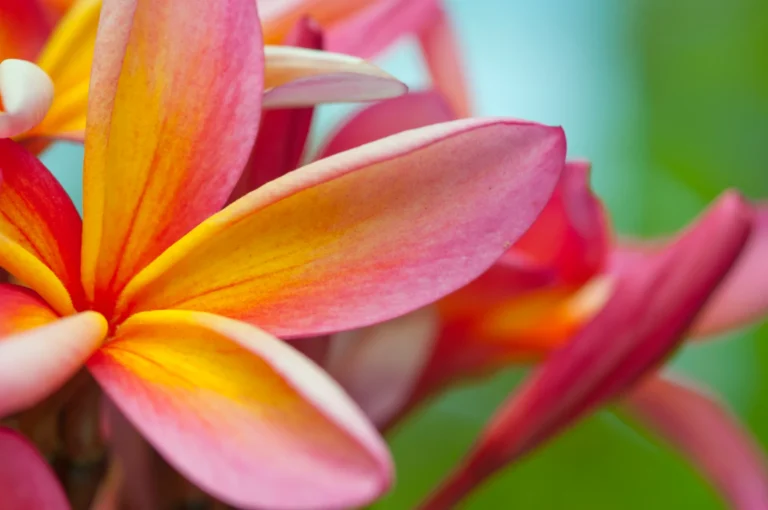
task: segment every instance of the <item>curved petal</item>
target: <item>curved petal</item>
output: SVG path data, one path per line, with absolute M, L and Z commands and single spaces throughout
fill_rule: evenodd
M 384 99 L 401 95 L 407 92 L 407 86 L 376 66 L 353 56 L 311 49 L 288 46 L 266 46 L 264 50 L 265 54 L 265 89 L 263 103 L 264 108 L 281 108 L 303 106 L 331 102 L 351 102 Z
M 16 510 L 70 510 L 66 496 L 53 471 L 31 443 L 20 434 L 8 428 L 0 427 L 0 491 L 3 507 Z
M 331 138 L 328 144 L 320 152 L 320 158 L 326 157 L 408 130 L 448 121 L 454 120 L 450 108 L 440 94 L 435 92 L 415 92 L 399 97 L 379 102 L 361 110 L 345 122 Z
M 617 275 L 616 287 L 609 302 L 595 318 L 575 335 L 570 342 L 552 355 L 492 419 L 470 454 L 454 473 L 426 502 L 422 509 L 449 508 L 494 472 L 545 442 L 587 413 L 626 390 L 640 378 L 650 372 L 682 341 L 684 333 L 711 294 L 733 265 L 747 241 L 752 220 L 751 210 L 736 193 L 728 193 L 691 229 L 667 249 L 643 265 Z
M 89 84 L 102 0 L 78 0 L 57 25 L 38 58 L 38 63 L 50 76 L 55 86 L 56 94 L 51 108 L 44 120 L 30 132 L 30 136 L 52 137 L 83 142 L 86 120 Z
M 263 112 L 257 138 L 250 157 L 230 198 L 231 202 L 256 189 L 266 183 L 294 170 L 299 166 L 309 134 L 314 111 L 313 107 L 270 110 Z M 321 49 L 323 44 L 323 35 L 318 25 L 310 19 L 303 18 L 284 42 L 289 45 L 306 48 Z
M 75 5 L 84 0 L 41 0 L 42 5 L 46 8 L 50 19 L 56 20 L 60 18 Z
M 765 264 L 768 259 L 768 204 L 756 205 L 756 217 L 752 235 L 744 252 L 733 271 L 718 290 L 693 327 L 692 334 L 698 336 L 711 335 L 740 327 L 765 317 L 768 313 L 768 271 Z
M 85 361 L 99 348 L 107 333 L 107 322 L 102 316 L 94 312 L 85 312 L 43 326 L 0 339 L 0 416 L 4 416 L 27 408 L 39 402 L 57 390 L 84 365 Z
M 768 507 L 768 468 L 760 446 L 726 409 L 717 401 L 691 387 L 659 377 L 653 377 L 644 382 L 622 401 L 622 408 L 667 440 L 684 454 L 718 488 L 734 510 L 763 510 Z
M 52 102 L 54 93 L 53 84 L 45 72 L 34 64 L 23 60 L 10 59 L 0 62 L 0 138 L 10 138 L 28 131 L 39 123 L 46 114 Z
M 0 169 L 3 179 L 0 185 L 0 266 L 40 294 L 54 308 L 61 314 L 73 313 L 76 307 L 83 304 L 83 294 L 80 282 L 80 260 L 81 220 L 73 203 L 59 183 L 37 158 L 13 141 L 5 139 L 0 141 Z
M 364 326 L 410 312 L 467 283 L 483 271 L 531 224 L 548 198 L 564 162 L 565 142 L 561 129 L 508 120 L 466 120 L 409 131 L 316 162 L 269 183 L 215 215 L 158 258 L 128 285 L 117 307 L 121 317 L 136 311 L 173 308 L 213 312 L 254 323 L 281 337 L 310 336 Z
M 311 18 L 324 27 L 329 26 L 376 2 L 376 0 L 257 0 L 263 28 L 265 44 L 277 44 L 283 41 L 285 37 L 300 19 L 306 17 Z
M 260 26 L 253 0 L 175 0 L 159 3 L 148 0 L 129 0 L 106 3 L 102 9 L 94 59 L 86 138 L 84 179 L 83 279 L 87 294 L 103 302 L 116 294 L 133 274 L 209 215 L 221 208 L 234 188 L 254 142 L 258 128 L 263 74 Z
M 51 28 L 50 22 L 46 17 L 45 11 L 38 0 L 0 0 L 0 53 L 0 62 L 9 59 L 15 59 L 34 60 L 47 38 Z
M 5 337 L 54 322 L 60 317 L 50 308 L 41 297 L 29 289 L 15 285 L 4 283 L 0 285 L 0 340 Z
M 323 368 L 345 389 L 377 427 L 381 428 L 392 420 L 406 405 L 429 358 L 438 332 L 438 320 L 433 308 L 424 308 L 412 313 L 374 326 L 338 334 L 331 338 Z
M 117 405 L 155 447 L 187 477 L 213 495 L 233 505 L 274 509 L 303 507 L 334 508 L 361 506 L 382 493 L 390 483 L 391 467 L 386 446 L 360 412 L 331 379 L 287 344 L 249 325 L 221 317 L 197 312 L 150 312 L 132 317 L 119 328 L 115 337 L 87 362 L 89 369 Z
M 609 252 L 610 234 L 607 217 L 600 201 L 593 193 L 589 185 L 590 163 L 583 161 L 573 161 L 566 164 L 555 192 L 546 207 L 528 232 L 513 246 L 512 251 L 531 265 L 551 273 L 557 282 L 568 285 L 581 285 L 603 269 Z

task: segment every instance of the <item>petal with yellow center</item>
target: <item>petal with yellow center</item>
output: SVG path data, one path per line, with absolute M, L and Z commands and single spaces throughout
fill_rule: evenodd
M 153 262 L 127 286 L 117 306 L 120 317 L 134 311 L 171 308 L 206 311 L 251 322 L 281 337 L 310 336 L 368 325 L 412 311 L 460 287 L 487 269 L 532 223 L 550 195 L 564 163 L 565 141 L 561 129 L 518 121 L 493 119 L 456 121 L 405 132 L 320 160 L 266 184 L 209 219 Z
M 221 208 L 232 192 L 256 138 L 259 121 L 263 73 L 260 27 L 254 0 L 172 0 L 158 3 L 152 0 L 106 2 L 102 9 L 94 57 L 85 145 L 84 192 L 83 280 L 87 294 L 101 301 L 115 295 L 134 274 L 209 215 Z
M 345 508 L 362 506 L 380 495 L 390 483 L 392 469 L 386 446 L 361 412 L 326 374 L 287 344 L 248 324 L 201 312 L 163 311 L 135 315 L 119 327 L 116 334 L 88 363 L 88 367 L 109 396 L 164 457 L 192 481 L 221 500 L 238 507 L 282 509 L 311 507 L 324 508 Z

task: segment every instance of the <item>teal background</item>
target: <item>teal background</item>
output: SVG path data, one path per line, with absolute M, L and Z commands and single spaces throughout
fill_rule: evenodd
M 593 184 L 610 209 L 616 229 L 623 234 L 650 235 L 669 233 L 685 224 L 725 187 L 738 187 L 750 198 L 768 198 L 768 2 L 761 0 L 538 0 L 448 0 L 462 45 L 477 114 L 520 117 L 565 126 L 569 141 L 569 154 L 593 160 Z M 465 508 L 586 509 L 725 509 L 712 489 L 675 452 L 611 414 L 604 411 L 583 422 L 518 465 L 504 471 L 467 501 Z M 523 371 L 513 370 L 481 384 L 457 389 L 418 413 L 390 437 L 399 471 L 396 489 L 374 509 L 406 509 L 424 496 L 461 456 L 488 417 L 521 378 Z M 667 367 L 714 389 L 754 432 L 764 446 L 768 437 L 768 327 L 763 323 L 712 342 L 686 346 Z M 405 40 L 381 59 L 382 66 L 417 89 L 427 83 L 415 45 Z M 81 148 L 59 145 L 43 157 L 79 203 Z M 315 135 L 325 134 L 349 107 L 325 107 L 321 113 Z

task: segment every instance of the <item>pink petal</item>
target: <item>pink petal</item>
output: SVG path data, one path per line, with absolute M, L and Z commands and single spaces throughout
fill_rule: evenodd
M 386 445 L 352 402 L 326 374 L 287 344 L 250 325 L 210 314 L 180 311 L 160 311 L 135 315 L 121 325 L 114 337 L 88 361 L 88 368 L 113 401 L 154 447 L 187 478 L 216 497 L 237 507 L 280 509 L 311 508 L 346 508 L 362 506 L 380 495 L 391 484 L 392 468 Z
M 209 219 L 154 261 L 125 288 L 116 313 L 125 316 L 132 312 L 172 308 L 205 311 L 250 322 L 281 337 L 313 336 L 365 326 L 413 311 L 461 287 L 486 270 L 534 220 L 550 195 L 564 163 L 565 141 L 561 129 L 505 119 L 473 119 L 440 124 L 405 132 L 315 162 L 257 189 Z
M 539 266 L 541 270 L 550 272 L 557 282 L 569 285 L 581 285 L 591 278 L 603 268 L 607 258 L 610 240 L 610 234 L 607 217 L 600 201 L 592 192 L 589 185 L 590 163 L 574 161 L 567 163 L 554 194 L 544 210 L 531 228 L 513 247 L 511 251 L 534 267 Z
M 300 162 L 310 130 L 314 109 L 315 108 L 299 108 L 268 110 L 263 113 L 255 145 L 238 183 L 230 198 L 230 202 L 235 200 L 265 184 L 297 168 Z M 285 44 L 293 46 L 316 49 L 321 49 L 323 38 L 322 33 L 316 23 L 304 17 L 287 37 Z
M 66 497 L 53 471 L 31 443 L 18 433 L 5 427 L 0 427 L 0 508 L 11 510 L 66 510 L 70 508 Z
M 684 332 L 732 266 L 745 245 L 752 223 L 752 212 L 737 194 L 728 192 L 693 227 L 667 249 L 642 265 L 618 274 L 614 293 L 604 309 L 566 345 L 551 356 L 492 420 L 469 456 L 422 508 L 429 509 L 449 508 L 494 472 L 550 439 L 588 412 L 616 396 L 658 365 L 682 341 Z
M 320 153 L 320 158 L 326 157 L 408 130 L 448 121 L 455 119 L 450 108 L 440 94 L 435 92 L 416 92 L 392 99 L 382 101 L 361 110 L 345 122 L 341 127 L 331 138 L 329 143 Z
M 102 316 L 94 312 L 84 312 L 49 324 L 0 339 L 0 417 L 23 410 L 36 404 L 60 388 L 63 384 L 83 367 L 86 360 L 99 348 L 107 333 L 107 324 Z
M 766 264 L 768 257 L 768 204 L 756 205 L 756 219 L 752 234 L 745 250 L 734 269 L 715 294 L 693 327 L 692 334 L 696 336 L 711 335 L 740 327 L 765 317 L 768 313 L 768 270 Z
M 426 308 L 381 324 L 336 335 L 332 337 L 323 367 L 349 393 L 375 425 L 381 428 L 392 420 L 406 405 L 429 358 L 438 332 L 438 319 L 433 309 Z
M 44 119 L 52 103 L 54 94 L 53 83 L 46 73 L 33 63 L 22 60 L 9 59 L 0 62 L 0 106 L 0 138 L 10 138 L 21 134 L 33 128 Z
M 0 52 L 0 62 L 9 59 L 19 59 L 32 60 L 36 58 L 49 35 L 52 27 L 46 16 L 45 10 L 38 0 L 0 0 Z
M 765 458 L 759 445 L 728 410 L 715 400 L 691 387 L 659 377 L 652 377 L 631 391 L 623 401 L 622 407 L 659 434 L 682 452 L 720 490 L 733 510 L 763 510 L 768 508 L 768 471 Z

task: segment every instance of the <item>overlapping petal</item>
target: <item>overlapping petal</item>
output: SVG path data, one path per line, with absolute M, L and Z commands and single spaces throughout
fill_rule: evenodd
M 33 60 L 45 42 L 51 29 L 51 24 L 41 3 L 37 0 L 0 0 L 0 52 L 0 62 L 7 59 L 16 59 Z
M 32 329 L 0 339 L 0 417 L 22 410 L 38 403 L 58 389 L 81 368 L 92 353 L 102 344 L 107 332 L 107 324 L 102 316 L 94 312 L 84 312 Z M 34 312 L 39 319 L 47 310 L 39 309 Z M 9 319 L 23 322 L 23 318 L 13 317 Z M 20 307 L 16 305 L 16 313 L 21 312 Z M 39 308 L 44 308 L 44 304 L 38 303 Z
M 0 287 L 0 339 L 18 333 L 54 322 L 60 317 L 51 309 L 39 295 L 29 289 L 15 285 L 2 283 Z
M 8 138 L 16 136 L 28 131 L 39 123 L 47 113 L 52 102 L 54 93 L 53 84 L 44 71 L 30 62 L 22 60 L 8 59 L 0 62 L 0 138 Z
M 250 153 L 258 129 L 263 73 L 261 34 L 254 0 L 176 0 L 159 3 L 147 0 L 107 2 L 102 9 L 94 59 L 87 128 L 84 185 L 83 281 L 88 295 L 107 300 L 124 286 L 129 277 L 226 202 Z
M 81 221 L 78 213 L 70 198 L 55 178 L 37 158 L 13 141 L 5 139 L 0 141 L 0 169 L 3 178 L 0 184 L 0 266 L 40 294 L 60 314 L 72 313 L 76 306 L 83 304 L 83 294 L 80 282 L 80 257 Z
M 728 193 L 691 229 L 664 251 L 644 264 L 619 274 L 617 284 L 609 302 L 600 313 L 562 348 L 554 353 L 492 420 L 469 456 L 422 508 L 428 509 L 448 508 L 494 472 L 533 449 L 597 406 L 616 396 L 652 369 L 679 344 L 685 331 L 740 254 L 747 240 L 752 222 L 751 210 L 736 194 Z
M 644 382 L 624 399 L 622 408 L 667 440 L 692 462 L 721 492 L 733 510 L 762 510 L 768 507 L 768 468 L 760 446 L 724 407 L 714 399 L 687 385 L 660 377 L 653 377 Z
M 48 114 L 38 126 L 30 132 L 30 136 L 51 137 L 83 141 L 85 131 L 89 84 L 101 4 L 101 0 L 77 0 L 57 25 L 38 58 L 38 63 L 52 79 L 56 89 L 56 97 Z
M 265 44 L 276 44 L 281 43 L 292 28 L 301 18 L 308 17 L 314 19 L 323 27 L 329 26 L 353 14 L 375 2 L 377 0 L 257 0 L 262 21 Z
M 127 286 L 118 303 L 118 316 L 152 309 L 181 309 L 206 311 L 251 322 L 279 336 L 309 336 L 367 325 L 414 310 L 463 285 L 485 270 L 533 221 L 549 197 L 563 165 L 565 142 L 561 129 L 515 121 L 494 119 L 458 121 L 405 132 L 314 163 L 263 186 L 209 219 L 148 266 Z
M 348 102 L 384 99 L 401 95 L 407 92 L 407 86 L 376 66 L 356 57 L 343 54 L 289 46 L 265 46 L 265 76 L 263 106 L 267 108 L 280 108 L 304 106 L 328 102 Z
M 285 343 L 247 324 L 204 313 L 163 311 L 134 315 L 118 329 L 116 336 L 88 361 L 88 368 L 119 407 L 157 449 L 186 476 L 218 498 L 238 506 L 280 509 L 302 507 L 335 508 L 359 506 L 378 496 L 390 483 L 391 468 L 386 447 L 360 412 L 324 373 Z
M 427 92 L 416 92 L 377 103 L 361 110 L 345 122 L 320 152 L 320 158 L 326 157 L 408 130 L 454 120 L 454 117 L 448 105 L 439 93 L 429 91 Z
M 757 204 L 755 223 L 748 245 L 734 269 L 715 294 L 693 327 L 692 335 L 703 336 L 715 334 L 746 325 L 768 315 L 768 271 L 765 264 L 768 259 L 768 204 Z
M 54 473 L 45 460 L 36 450 L 33 445 L 18 433 L 8 428 L 0 427 L 0 489 L 1 501 L 3 508 L 18 510 L 69 510 L 67 499 Z

